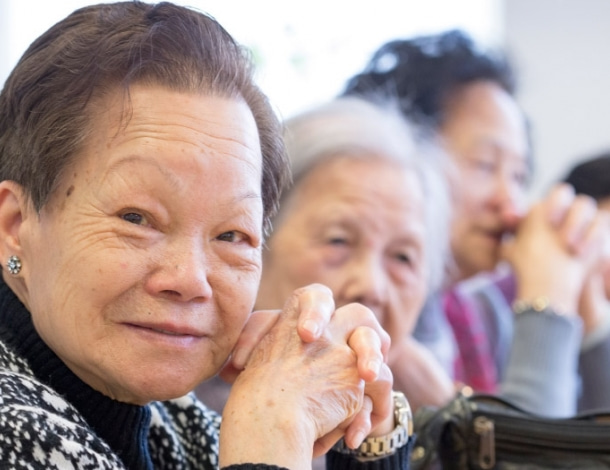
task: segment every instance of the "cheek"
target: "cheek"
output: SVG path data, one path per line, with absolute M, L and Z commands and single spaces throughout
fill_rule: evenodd
M 485 205 L 489 198 L 494 196 L 496 182 L 495 178 L 490 175 L 486 175 L 482 178 L 477 173 L 461 167 L 456 173 L 457 178 L 453 180 L 452 190 L 451 194 L 453 202 L 453 211 L 467 217 L 474 211 Z
M 462 187 L 452 192 L 450 229 L 452 234 L 462 232 L 470 223 L 471 216 L 477 211 L 477 197 L 467 189 Z
M 405 323 L 404 327 L 408 334 L 411 334 L 414 330 L 417 319 L 423 307 L 426 297 L 426 282 L 422 279 L 413 279 L 408 285 L 404 286 L 401 292 L 401 304 Z
M 121 309 L 121 298 L 133 292 L 146 276 L 155 255 L 149 250 L 134 250 L 128 251 L 94 237 L 81 237 L 81 239 L 61 240 L 55 238 L 54 243 L 41 246 L 53 246 L 57 249 L 41 250 L 32 273 L 32 283 L 28 288 L 35 300 L 31 306 L 33 311 L 45 311 L 54 317 L 55 328 L 72 325 L 76 328 L 81 328 L 85 335 L 92 337 L 103 333 L 103 327 L 108 315 Z M 53 303 L 49 305 L 49 298 Z
M 71 268 L 67 266 L 70 271 L 68 276 L 78 280 L 79 287 L 83 294 L 88 297 L 97 308 L 104 308 L 106 303 L 112 302 L 112 300 L 128 291 L 132 291 L 136 286 L 141 284 L 151 270 L 152 262 L 148 254 L 134 252 L 128 256 L 123 252 L 110 248 L 99 252 L 92 252 L 85 262 L 79 263 Z
M 462 188 L 461 196 L 455 201 L 455 211 L 459 213 L 462 218 L 471 218 L 485 203 L 488 197 L 487 192 L 484 187 L 479 185 L 478 187 L 470 186 Z
M 31 294 L 29 307 L 32 313 L 36 327 L 44 341 L 52 347 L 56 353 L 64 358 L 69 358 L 75 363 L 93 352 L 91 345 L 96 344 L 107 335 L 106 323 L 118 297 L 125 291 L 128 280 L 125 271 L 115 270 L 107 270 L 101 260 L 89 259 L 87 263 L 71 263 L 62 258 L 56 258 L 57 264 L 43 268 L 48 259 L 36 266 L 40 268 L 32 279 Z
M 252 268 L 245 270 L 234 270 L 230 268 L 221 269 L 209 274 L 208 279 L 214 293 L 214 297 L 220 308 L 225 323 L 231 327 L 237 324 L 243 324 L 252 310 L 260 282 L 260 275 L 261 271 L 260 266 L 257 268 Z
M 425 272 L 422 270 L 411 270 L 406 274 L 402 274 L 399 282 L 395 282 L 395 287 L 403 300 L 403 304 L 409 309 L 417 310 L 421 307 L 420 303 L 422 303 L 426 295 L 426 285 Z
M 315 283 L 321 283 L 336 291 L 336 287 L 341 283 L 341 268 L 345 263 L 345 256 L 337 256 L 337 250 L 329 250 L 327 246 L 318 248 L 312 248 L 297 260 L 293 260 L 292 265 L 287 267 L 292 271 L 292 278 L 299 284 L 294 287 L 301 287 L 308 284 Z

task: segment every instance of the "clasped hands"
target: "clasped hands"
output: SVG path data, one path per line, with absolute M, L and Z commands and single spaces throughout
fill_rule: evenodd
M 348 446 L 355 448 L 369 435 L 383 435 L 393 430 L 392 375 L 386 363 L 391 340 L 370 310 L 359 304 L 351 304 L 335 309 L 332 292 L 325 286 L 314 284 L 295 291 L 281 311 L 258 311 L 251 315 L 221 375 L 226 380 L 233 383 L 231 393 L 224 409 L 221 433 L 221 452 L 223 432 L 229 427 L 233 447 L 235 443 L 234 434 L 252 433 L 249 438 L 256 440 L 260 435 L 267 439 L 277 436 L 279 440 L 274 447 L 276 453 L 287 447 L 296 446 L 295 452 L 306 452 L 302 459 L 308 459 L 323 454 L 342 436 Z M 259 448 L 256 454 L 244 455 L 233 462 L 261 461 L 260 453 L 265 451 Z M 262 460 L 281 465 L 282 460 L 276 454 Z
M 528 214 L 519 222 L 514 238 L 506 243 L 503 248 L 503 256 L 512 266 L 518 281 L 518 298 L 528 300 L 544 296 L 562 313 L 570 315 L 580 314 L 585 323 L 585 329 L 593 328 L 598 320 L 590 316 L 582 309 L 583 297 L 589 290 L 591 284 L 598 283 L 603 264 L 608 260 L 607 250 L 610 233 L 609 215 L 597 209 L 596 202 L 588 196 L 576 195 L 570 185 L 560 184 L 555 186 L 546 198 L 532 206 Z

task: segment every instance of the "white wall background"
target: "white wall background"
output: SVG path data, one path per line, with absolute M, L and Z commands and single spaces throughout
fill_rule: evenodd
M 520 71 L 521 91 L 519 99 L 532 121 L 535 153 L 538 168 L 535 180 L 534 193 L 540 195 L 558 178 L 562 178 L 574 161 L 610 147 L 610 0 L 505 0 L 505 26 L 507 46 L 515 57 Z
M 575 160 L 610 146 L 610 31 L 610 0 L 256 0 L 176 0 L 179 4 L 190 5 L 211 13 L 240 41 L 254 50 L 259 64 L 259 81 L 282 115 L 287 116 L 303 108 L 334 96 L 347 78 L 360 69 L 373 51 L 383 42 L 394 37 L 431 32 L 461 26 L 487 45 L 506 45 L 519 69 L 521 86 L 519 100 L 532 121 L 537 169 L 532 195 L 541 195 Z M 73 10 L 95 0 L 0 0 L 0 84 L 4 80 L 28 44 L 51 25 Z
M 502 30 L 499 6 L 503 0 L 249 0 L 173 0 L 177 3 L 194 7 L 212 14 L 240 42 L 254 50 L 259 67 L 259 82 L 284 117 L 333 96 L 340 91 L 346 79 L 361 69 L 374 50 L 384 42 L 396 37 L 433 32 L 448 28 L 458 27 L 466 29 L 477 39 L 486 42 L 498 42 Z M 80 6 L 98 2 L 98 0 L 0 0 L 0 84 L 4 80 L 30 42 L 52 25 Z

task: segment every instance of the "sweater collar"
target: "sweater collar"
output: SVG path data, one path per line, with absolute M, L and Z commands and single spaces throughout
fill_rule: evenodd
M 116 401 L 95 390 L 78 378 L 42 340 L 35 329 L 29 312 L 3 280 L 0 272 L 0 338 L 22 357 L 27 360 L 36 378 L 53 389 L 75 407 L 98 436 L 103 439 L 122 460 L 128 469 L 143 469 L 152 468 L 147 441 L 148 430 L 150 422 L 150 408 Z

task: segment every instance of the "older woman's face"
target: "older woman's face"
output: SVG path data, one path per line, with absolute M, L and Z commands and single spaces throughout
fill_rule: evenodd
M 338 306 L 353 302 L 363 303 L 373 310 L 384 328 L 400 334 L 411 332 L 426 293 L 426 280 L 425 226 L 422 189 L 414 172 L 386 159 L 339 157 L 318 165 L 299 183 L 290 199 L 282 209 L 282 216 L 270 239 L 265 253 L 263 275 L 256 308 L 278 308 L 293 289 L 315 282 L 322 283 L 331 288 Z
M 134 86 L 131 90 L 132 109 L 126 126 L 120 126 L 121 101 L 109 101 L 95 119 L 93 132 L 82 155 L 68 173 L 39 219 L 31 213 L 23 223 L 25 278 L 28 293 L 26 301 L 41 337 L 81 379 L 105 394 L 123 401 L 139 403 L 182 395 L 218 370 L 226 359 L 254 303 L 261 267 L 261 233 L 263 209 L 261 197 L 261 156 L 257 130 L 249 108 L 239 100 L 173 92 L 159 87 Z
M 445 122 L 440 132 L 457 169 L 453 183 L 455 191 L 451 232 L 451 247 L 454 260 L 459 271 L 457 278 L 464 279 L 483 271 L 493 270 L 500 260 L 502 239 L 505 234 L 513 232 L 526 207 L 526 183 L 529 173 L 527 160 L 528 144 L 524 118 L 514 99 L 496 84 L 484 81 L 468 84 L 450 101 Z

